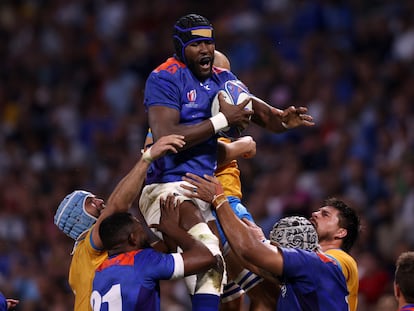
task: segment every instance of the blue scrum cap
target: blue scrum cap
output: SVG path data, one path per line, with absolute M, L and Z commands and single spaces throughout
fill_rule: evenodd
M 214 30 L 211 24 L 208 19 L 200 15 L 196 14 L 189 14 L 182 17 L 178 20 L 174 26 L 173 37 L 175 51 L 177 56 L 182 62 L 186 63 L 185 55 L 184 51 L 186 46 L 194 42 L 199 41 L 204 41 L 208 40 L 214 42 Z
M 76 240 L 86 231 L 90 229 L 92 225 L 96 222 L 97 218 L 89 214 L 85 209 L 85 204 L 86 198 L 95 196 L 91 193 L 86 191 L 76 190 L 70 194 L 65 197 L 60 204 L 58 208 L 54 217 L 54 222 L 58 227 L 61 230 L 67 235 L 73 239 Z
M 278 243 L 281 247 L 292 248 L 298 248 L 310 251 L 316 251 L 319 247 L 318 242 L 318 238 L 316 230 L 309 220 L 303 217 L 299 216 L 284 217 L 274 224 L 273 228 L 270 233 L 270 241 Z

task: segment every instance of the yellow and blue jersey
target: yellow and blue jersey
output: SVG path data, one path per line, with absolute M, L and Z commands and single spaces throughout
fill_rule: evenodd
M 232 160 L 231 162 L 216 169 L 214 176 L 216 176 L 223 188 L 225 195 L 239 198 L 241 201 L 242 197 L 242 193 L 240 177 L 240 171 L 238 167 L 237 160 Z M 231 141 L 229 138 L 221 137 L 217 139 L 225 143 L 230 143 Z
M 357 265 L 355 260 L 349 254 L 344 251 L 340 249 L 328 249 L 325 253 L 330 256 L 334 258 L 340 265 L 346 281 L 349 293 L 349 303 L 350 311 L 356 311 L 357 307 L 358 299 L 358 295 L 359 281 Z
M 99 250 L 94 247 L 91 238 L 92 228 L 83 240 L 79 241 L 75 247 L 69 271 L 69 283 L 75 295 L 75 302 L 74 311 L 85 311 L 92 310 L 90 303 L 90 298 L 92 290 L 92 283 L 96 269 L 107 257 L 107 252 L 105 251 Z

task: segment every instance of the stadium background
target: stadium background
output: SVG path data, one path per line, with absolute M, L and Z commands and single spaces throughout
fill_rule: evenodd
M 396 309 L 390 307 L 394 260 L 401 251 L 414 249 L 414 129 L 414 2 L 410 0 L 393 1 L 287 0 L 176 1 L 160 0 L 145 1 L 95 0 L 5 0 L 0 3 L 0 270 L 0 289 L 6 296 L 21 299 L 19 310 L 71 311 L 72 295 L 66 282 L 72 242 L 53 226 L 52 218 L 59 201 L 73 189 L 84 188 L 105 198 L 138 157 L 147 127 L 142 101 L 144 82 L 150 71 L 172 54 L 171 29 L 176 19 L 185 14 L 195 12 L 208 17 L 216 29 L 216 47 L 230 58 L 234 73 L 247 84 L 253 93 L 280 108 L 293 104 L 307 106 L 317 125 L 313 128 L 296 129 L 282 135 L 270 134 L 253 125 L 245 132 L 256 138 L 258 151 L 255 159 L 241 161 L 244 202 L 267 233 L 275 221 L 284 215 L 301 214 L 308 216 L 328 196 L 335 195 L 345 200 L 360 212 L 363 222 L 361 238 L 352 252 L 358 263 L 360 276 L 360 311 Z M 170 283 L 164 285 L 164 310 L 180 311 L 188 308 L 182 282 Z

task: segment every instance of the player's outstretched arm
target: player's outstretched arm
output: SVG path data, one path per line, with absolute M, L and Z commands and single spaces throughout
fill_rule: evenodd
M 307 114 L 308 110 L 306 107 L 298 107 L 291 106 L 283 110 L 273 107 L 268 104 L 259 98 L 252 96 L 252 102 L 254 114 L 252 117 L 252 121 L 262 127 L 273 132 L 279 133 L 287 130 L 301 126 L 314 126 L 313 117 Z
M 20 301 L 16 299 L 7 298 L 6 300 L 7 304 L 7 310 L 14 310 L 14 308 L 18 305 Z
M 93 242 L 98 249 L 103 247 L 99 234 L 99 226 L 103 219 L 114 213 L 119 212 L 128 211 L 131 206 L 140 192 L 145 178 L 147 169 L 152 161 L 164 155 L 168 152 L 178 153 L 177 149 L 182 147 L 185 143 L 182 136 L 178 135 L 170 135 L 163 137 L 152 146 L 144 153 L 131 170 L 117 185 L 107 201 L 106 205 L 93 228 L 92 237 Z
M 223 192 L 223 190 L 217 178 L 207 175 L 202 178 L 193 174 L 187 173 L 183 180 L 189 182 L 193 186 L 188 186 L 184 184 L 180 185 L 189 192 L 188 196 L 200 199 L 207 202 L 210 202 L 216 211 L 221 225 L 233 251 L 245 261 L 257 267 L 260 271 L 258 274 L 268 279 L 282 274 L 283 266 L 283 256 L 277 247 L 269 247 L 269 245 L 257 239 L 257 232 L 253 230 L 236 216 L 230 206 Z

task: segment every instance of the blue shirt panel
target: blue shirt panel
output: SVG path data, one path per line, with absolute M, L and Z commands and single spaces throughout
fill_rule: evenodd
M 329 311 L 333 310 L 340 311 L 349 311 L 347 300 L 348 292 L 344 276 L 340 269 L 334 261 L 325 255 L 294 248 L 282 248 L 284 262 L 283 275 L 281 279 L 283 284 L 280 297 L 278 303 L 278 310 L 290 310 Z
M 181 63 L 170 58 L 150 74 L 146 82 L 144 101 L 146 109 L 152 106 L 165 106 L 180 111 L 180 123 L 189 125 L 193 124 L 197 124 L 211 117 L 211 104 L 216 94 L 223 86 L 227 80 L 233 80 L 237 79 L 235 75 L 229 71 L 225 70 L 213 69 L 213 75 L 208 79 L 202 83 L 196 78 L 188 68 Z M 213 175 L 216 168 L 217 152 L 217 136 L 212 136 L 201 143 L 177 154 L 169 154 L 153 162 L 147 173 L 146 184 L 180 181 L 182 177 L 185 173 L 190 172 L 201 176 L 204 174 Z
M 160 299 L 159 280 L 164 279 L 170 279 L 173 274 L 175 262 L 172 255 L 158 252 L 150 248 L 136 252 L 136 251 L 118 255 L 107 259 L 96 271 L 93 283 L 93 291 L 98 291 L 101 297 L 104 297 L 111 289 L 114 285 L 121 284 L 122 310 L 137 310 L 160 311 Z M 100 311 L 113 311 L 108 309 L 108 303 L 102 303 Z M 133 260 L 129 261 L 124 260 L 126 256 L 133 256 Z
M 0 311 L 7 311 L 7 301 L 4 295 L 0 292 Z

